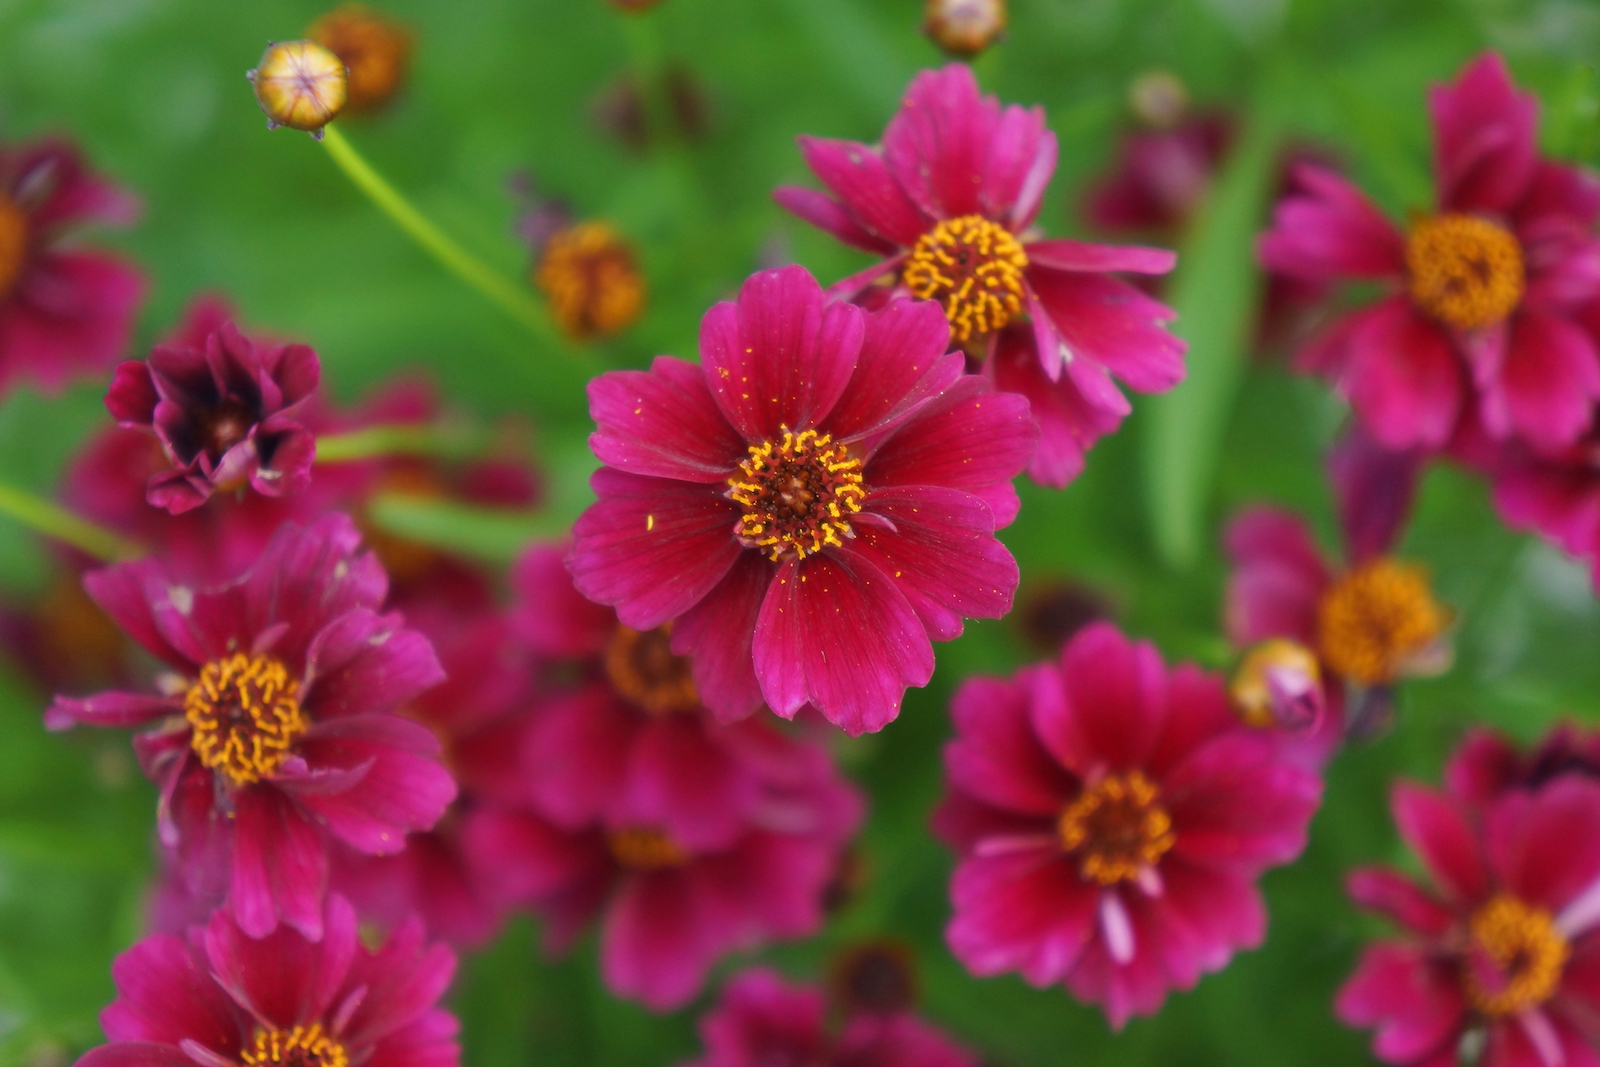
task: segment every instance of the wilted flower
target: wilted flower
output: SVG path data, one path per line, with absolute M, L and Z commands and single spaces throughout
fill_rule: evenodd
M 943 50 L 953 55 L 970 58 L 986 50 L 1004 33 L 1007 25 L 1007 0 L 926 0 L 923 29 L 926 34 Z
M 845 303 L 830 303 L 804 268 L 792 267 L 751 276 L 734 302 L 715 305 L 702 321 L 700 366 L 660 356 L 648 372 L 609 372 L 590 383 L 594 451 L 606 464 L 591 480 L 599 499 L 578 521 L 569 566 L 584 596 L 615 607 L 623 624 L 644 633 L 672 621 L 671 650 L 691 658 L 697 691 L 713 711 L 730 720 L 750 713 L 764 700 L 780 716 L 791 717 L 808 702 L 852 735 L 878 730 L 897 715 L 905 688 L 927 684 L 933 665 L 932 641 L 957 637 L 966 617 L 1001 617 L 1009 608 L 1019 572 L 993 531 L 1014 519 L 1019 503 L 1010 481 L 1030 456 L 1036 434 L 1022 398 L 993 393 L 981 379 L 964 376 L 961 356 L 944 355 L 949 326 L 933 303 L 898 301 L 872 314 Z
M 1042 109 L 1002 108 L 994 97 L 983 97 L 969 68 L 957 64 L 917 75 L 883 137 L 882 147 L 802 136 L 799 146 L 810 168 L 838 199 L 806 188 L 784 186 L 773 194 L 780 205 L 849 245 L 880 257 L 880 262 L 832 286 L 830 294 L 876 306 L 899 294 L 938 301 L 950 323 L 952 344 L 978 360 L 997 389 L 1026 396 L 1042 432 L 1028 472 L 1040 484 L 1061 487 L 1081 472 L 1085 452 L 1095 440 L 1115 429 L 1132 408 L 1112 377 L 1141 392 L 1164 392 L 1182 379 L 1184 343 L 1163 327 L 1174 313 L 1113 274 L 1165 274 L 1176 260 L 1169 250 L 1042 239 L 1032 226 L 1056 162 L 1057 138 L 1045 128 Z
M 357 554 L 359 535 L 347 517 L 331 514 L 305 529 L 287 525 L 269 544 L 253 569 L 229 584 L 200 589 L 174 578 L 160 559 L 148 559 L 98 570 L 84 579 L 90 595 L 130 636 L 175 673 L 160 677 L 156 693 L 108 692 L 84 699 L 57 697 L 45 717 L 51 730 L 79 724 L 110 727 L 156 725 L 134 741 L 142 766 L 159 788 L 158 830 L 163 846 L 177 849 L 185 874 L 204 882 L 226 863 L 231 912 L 251 936 L 263 936 L 283 921 L 313 938 L 319 934 L 328 867 L 327 834 L 369 854 L 399 851 L 408 832 L 432 827 L 456 793 L 449 774 L 438 762 L 439 744 L 426 728 L 388 713 L 442 678 L 430 644 L 395 615 L 379 615 L 387 580 L 372 554 Z
M 1154 1013 L 1170 988 L 1186 989 L 1265 936 L 1266 916 L 1256 880 L 1264 870 L 1299 856 L 1322 788 L 1316 774 L 1283 758 L 1274 739 L 1236 723 L 1220 679 L 1185 664 L 1169 672 L 1152 645 L 1130 642 L 1109 623 L 1095 623 L 1071 640 L 1057 662 L 1026 668 L 1012 679 L 976 678 L 963 683 L 951 705 L 957 736 L 945 749 L 949 793 L 934 817 L 935 830 L 958 851 L 947 940 L 954 954 L 978 977 L 1017 971 L 1035 987 L 1063 983 L 1076 997 L 1101 1005 L 1117 1029 L 1132 1015 Z
M 348 102 L 349 83 L 345 63 L 333 52 L 317 42 L 303 40 L 270 44 L 257 68 L 246 73 L 254 88 L 258 103 L 269 118 L 268 129 L 284 126 L 310 133 L 316 139 L 321 139 L 323 127 L 339 115 Z
M 101 372 L 116 360 L 128 345 L 146 282 L 136 269 L 107 253 L 63 246 L 62 242 L 76 227 L 93 222 L 126 226 L 139 213 L 134 198 L 88 172 L 75 149 L 63 141 L 46 140 L 17 146 L 0 146 L 0 396 L 4 396 L 18 380 L 27 379 L 53 392 L 74 376 Z
M 380 948 L 369 949 L 360 941 L 353 909 L 339 897 L 329 897 L 317 942 L 286 928 L 257 940 L 221 910 L 183 936 L 156 933 L 118 956 L 111 969 L 119 994 L 100 1016 L 109 1044 L 89 1051 L 77 1067 L 177 1067 L 190 1064 L 260 1067 L 454 1067 L 460 1060 L 455 1016 L 435 1006 L 452 978 L 456 959 L 444 945 L 426 944 L 420 922 L 404 923 Z
M 353 114 L 375 110 L 388 102 L 405 83 L 413 44 L 413 35 L 403 24 L 363 4 L 345 3 L 317 19 L 307 30 L 307 36 L 337 56 L 347 69 L 348 83 L 346 111 Z
M 610 336 L 631 326 L 643 311 L 648 290 L 631 244 L 607 222 L 580 222 L 556 231 L 544 242 L 533 274 L 534 282 L 549 302 L 555 322 L 568 337 L 580 341 L 589 341 Z

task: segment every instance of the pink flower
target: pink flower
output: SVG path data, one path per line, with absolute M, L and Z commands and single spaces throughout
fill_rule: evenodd
M 805 137 L 798 143 L 809 167 L 836 198 L 800 187 L 782 187 L 774 193 L 779 205 L 851 246 L 879 257 L 881 261 L 832 287 L 829 293 L 874 304 L 899 294 L 938 300 L 950 320 L 952 343 L 980 359 L 995 388 L 1027 396 L 1042 432 L 1028 474 L 1043 485 L 1064 486 L 1081 472 L 1087 449 L 1132 410 L 1113 377 L 1139 392 L 1163 392 L 1182 380 L 1184 343 L 1163 328 L 1174 312 L 1112 273 L 1164 274 L 1174 266 L 1174 254 L 1165 250 L 1042 238 L 1032 227 L 1056 163 L 1057 138 L 1045 128 L 1042 109 L 1002 108 L 994 97 L 983 97 L 966 65 L 919 73 L 884 134 L 882 147 Z
M 141 273 L 115 256 L 62 244 L 73 229 L 85 223 L 130 224 L 139 212 L 135 199 L 87 171 L 74 147 L 62 141 L 46 140 L 15 147 L 0 147 L 0 395 L 6 394 L 19 378 L 28 378 L 54 392 L 73 376 L 97 374 L 110 367 L 128 346 L 146 284 Z
M 1569 775 L 1535 790 L 1515 790 L 1492 802 L 1478 824 L 1456 803 L 1417 785 L 1401 782 L 1392 793 L 1393 813 L 1402 835 L 1431 875 L 1432 890 L 1388 869 L 1359 869 L 1348 878 L 1347 889 L 1358 905 L 1386 916 L 1404 929 L 1403 939 L 1370 945 L 1335 1001 L 1336 1014 L 1348 1025 L 1376 1029 L 1373 1050 L 1379 1059 L 1395 1065 L 1454 1064 L 1463 1047 L 1481 1048 L 1481 1067 L 1558 1067 L 1596 1063 L 1600 1049 L 1593 1027 L 1600 1000 L 1600 783 Z
M 1305 191 L 1278 204 L 1272 230 L 1261 239 L 1260 255 L 1267 268 L 1315 281 L 1351 279 L 1383 283 L 1389 292 L 1377 303 L 1339 319 L 1299 351 L 1298 366 L 1328 378 L 1348 399 L 1371 434 L 1388 448 L 1439 448 L 1447 444 L 1463 416 L 1471 412 L 1496 440 L 1518 439 L 1543 452 L 1570 445 L 1590 426 L 1592 405 L 1600 398 L 1600 352 L 1573 313 L 1600 291 L 1600 242 L 1591 231 L 1600 211 L 1600 184 L 1589 172 L 1539 159 L 1536 147 L 1537 102 L 1516 90 L 1499 55 L 1489 52 L 1471 64 L 1453 85 L 1434 89 L 1429 97 L 1435 132 L 1436 209 L 1400 231 L 1353 186 L 1332 172 L 1308 165 L 1297 172 Z
M 177 514 L 203 505 L 214 492 L 248 485 L 263 495 L 276 496 L 303 491 L 310 479 L 316 444 L 313 434 L 299 421 L 301 410 L 321 380 L 317 355 L 306 345 L 258 345 L 226 321 L 197 344 L 156 346 L 147 362 L 129 361 L 120 365 L 105 399 L 108 410 L 124 428 L 150 428 L 160 442 L 172 468 L 152 477 L 145 493 L 150 504 Z
M 767 968 L 754 968 L 733 977 L 724 988 L 718 1004 L 698 1023 L 705 1054 L 685 1067 L 765 1067 L 790 1064 L 829 1067 L 976 1067 L 978 1058 L 937 1029 L 907 1011 L 888 1015 L 857 1014 L 846 1020 L 838 1034 L 830 1033 L 826 1023 L 824 998 L 819 990 L 786 982 L 779 974 Z
M 1589 730 L 1572 721 L 1556 725 L 1537 744 L 1522 750 L 1503 734 L 1481 727 L 1471 729 L 1452 754 L 1445 770 L 1445 781 L 1452 799 L 1483 810 L 1508 790 L 1534 790 L 1565 775 L 1577 775 L 1600 781 L 1600 731 Z
M 152 559 L 109 567 L 86 576 L 87 591 L 123 630 L 174 673 L 159 677 L 157 693 L 110 692 L 83 699 L 57 697 L 46 715 L 47 727 L 156 725 L 134 741 L 142 766 L 161 791 L 158 824 L 162 845 L 178 849 L 184 873 L 202 884 L 226 869 L 230 906 L 242 930 L 261 937 L 284 921 L 313 939 L 320 936 L 329 836 L 370 854 L 398 851 L 407 832 L 432 827 L 456 792 L 438 758 L 439 746 L 428 729 L 388 713 L 441 678 L 440 667 L 425 637 L 404 627 L 399 616 L 378 614 L 386 592 L 386 577 L 371 554 L 358 554 L 359 535 L 347 516 L 330 515 L 304 529 L 286 525 L 267 547 L 255 567 L 229 584 L 198 588 L 173 578 L 162 562 Z
M 370 950 L 360 941 L 353 909 L 336 895 L 327 900 L 322 939 L 314 942 L 287 927 L 257 941 L 221 909 L 183 936 L 156 933 L 117 957 L 111 970 L 119 993 L 100 1018 L 110 1044 L 93 1049 L 78 1061 L 78 1067 L 232 1067 L 239 1065 L 293 1064 L 308 1067 L 455 1067 L 460 1059 L 455 1016 L 435 1006 L 452 978 L 456 958 L 443 944 L 425 944 L 422 926 L 414 920 L 399 928 L 380 949 Z
M 1101 1005 L 1117 1029 L 1132 1015 L 1156 1012 L 1170 988 L 1190 989 L 1203 973 L 1222 969 L 1236 950 L 1260 944 L 1267 918 L 1255 881 L 1266 868 L 1289 862 L 1301 853 L 1322 786 L 1315 773 L 1283 760 L 1273 740 L 1234 721 L 1220 679 L 1186 664 L 1169 673 L 1152 645 L 1130 642 L 1109 623 L 1094 623 L 1065 647 L 1059 661 L 1026 668 L 1012 679 L 974 678 L 961 685 L 951 707 L 957 735 L 944 752 L 949 793 L 933 818 L 936 831 L 958 851 L 947 940 L 956 957 L 980 978 L 1015 971 L 1035 987 L 1063 983 L 1078 998 Z
M 671 650 L 692 659 L 694 683 L 706 704 L 725 719 L 747 715 L 765 701 L 779 716 L 792 717 L 807 701 L 852 735 L 878 730 L 897 715 L 906 687 L 926 685 L 934 665 L 932 642 L 960 635 L 964 617 L 998 618 L 1008 612 L 1018 578 L 1017 564 L 993 532 L 1013 519 L 1020 505 L 1010 480 L 1025 464 L 1037 435 L 1024 402 L 963 375 L 961 356 L 944 354 L 948 326 L 933 303 L 898 301 L 872 314 L 845 303 L 830 304 L 804 268 L 790 267 L 751 276 L 734 302 L 712 307 L 701 326 L 701 366 L 660 356 L 648 372 L 610 372 L 589 383 L 591 410 L 599 426 L 590 444 L 605 464 L 591 480 L 599 499 L 577 522 L 569 566 L 584 597 L 615 607 L 622 624 L 643 633 L 672 622 Z

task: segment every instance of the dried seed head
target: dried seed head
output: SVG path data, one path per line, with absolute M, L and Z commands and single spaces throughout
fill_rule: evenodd
M 305 131 L 320 140 L 322 128 L 342 111 L 348 100 L 348 73 L 342 60 L 330 50 L 315 42 L 303 40 L 271 44 L 263 55 L 258 67 L 247 74 L 254 86 L 257 99 L 269 119 L 269 128 L 284 126 Z

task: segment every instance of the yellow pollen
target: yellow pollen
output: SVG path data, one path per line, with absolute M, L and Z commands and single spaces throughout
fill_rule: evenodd
M 630 245 L 612 226 L 604 222 L 584 222 L 559 231 L 547 241 L 534 272 L 534 282 L 550 303 L 552 314 L 561 330 L 573 339 L 583 341 L 612 335 L 632 325 L 643 311 L 647 287 Z
M 700 705 L 699 695 L 693 680 L 688 660 L 672 653 L 670 649 L 671 622 L 652 631 L 642 632 L 618 625 L 607 648 L 604 659 L 605 669 L 614 689 L 626 699 L 651 715 L 695 711 Z
M 184 697 L 185 717 L 192 727 L 191 746 L 206 767 L 225 774 L 236 787 L 250 784 L 275 773 L 309 725 L 298 703 L 298 685 L 280 661 L 269 656 L 236 654 L 226 659 L 207 663 Z
M 682 866 L 688 862 L 689 855 L 662 830 L 639 827 L 612 831 L 607 836 L 608 844 L 615 859 L 623 866 L 637 870 L 650 871 Z
M 1488 220 L 1466 215 L 1448 214 L 1418 218 L 1409 232 L 1406 249 L 1410 296 L 1417 306 L 1437 320 L 1456 329 L 1466 331 L 1482 329 L 1500 323 L 1518 306 L 1524 291 L 1524 261 L 1520 243 L 1510 231 Z
M 1394 682 L 1410 659 L 1436 640 L 1450 622 L 1450 612 L 1433 598 L 1425 569 L 1385 557 L 1371 561 L 1347 573 L 1324 594 L 1318 606 L 1318 644 L 1321 657 L 1332 671 L 1366 686 Z
M 746 546 L 761 549 L 775 562 L 792 555 L 800 560 L 829 546 L 842 546 L 842 539 L 854 536 L 848 517 L 859 512 L 866 496 L 860 460 L 850 455 L 846 446 L 813 429 L 795 433 L 783 427 L 783 438 L 749 446 L 749 456 L 729 479 L 729 498 L 745 508 L 735 534 Z
M 29 232 L 29 224 L 26 214 L 11 200 L 0 192 L 0 299 L 5 299 L 20 277 L 27 257 Z
M 1022 312 L 1023 278 L 1029 260 L 1020 242 L 1008 231 L 977 214 L 941 221 L 932 231 L 921 236 L 909 256 L 901 277 L 905 285 L 917 297 L 941 302 L 951 326 L 953 340 L 960 343 L 1002 328 Z
M 1467 1000 L 1483 1014 L 1491 1016 L 1511 1015 L 1545 1002 L 1557 991 L 1571 946 L 1556 928 L 1550 911 L 1530 906 L 1504 893 L 1493 898 L 1473 915 L 1469 923 L 1470 940 L 1469 955 L 1463 966 L 1462 981 Z
M 1064 850 L 1077 854 L 1081 876 L 1105 886 L 1136 879 L 1143 870 L 1154 866 L 1176 841 L 1169 813 L 1159 804 L 1160 790 L 1137 770 L 1126 774 L 1108 776 L 1088 787 L 1058 817 L 1058 833 Z
M 349 1067 L 349 1057 L 344 1047 L 325 1033 L 321 1023 L 314 1023 L 309 1026 L 298 1025 L 290 1030 L 258 1029 L 250 1045 L 242 1050 L 240 1058 L 245 1067 L 267 1067 L 272 1064 L 287 1067 Z

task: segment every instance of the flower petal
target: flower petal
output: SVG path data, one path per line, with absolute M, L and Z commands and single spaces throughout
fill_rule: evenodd
M 1401 450 L 1419 446 L 1436 447 L 1448 442 L 1462 408 L 1465 385 L 1458 357 L 1441 328 L 1415 311 L 1404 297 L 1395 296 L 1359 314 L 1346 337 L 1348 352 L 1344 378 L 1339 383 L 1374 439 L 1387 448 Z
M 1047 752 L 1035 734 L 1028 713 L 1028 688 L 1026 683 L 977 676 L 962 682 L 951 701 L 950 715 L 958 735 L 945 746 L 944 760 L 950 785 L 996 807 L 1037 816 L 1056 817 L 1077 789 L 1077 782 Z
M 1176 265 L 1177 253 L 1166 249 L 1129 245 L 1112 245 L 1089 243 L 1066 239 L 1030 241 L 1025 247 L 1029 264 L 1057 271 L 1087 273 L 1126 272 L 1154 275 L 1169 273 Z
M 1402 838 L 1417 853 L 1437 882 L 1456 899 L 1469 902 L 1480 900 L 1488 890 L 1488 873 L 1477 837 L 1461 811 L 1441 794 L 1409 782 L 1399 782 L 1391 790 L 1391 809 Z
M 912 246 L 929 226 L 929 219 L 906 194 L 877 150 L 856 142 L 800 136 L 797 140 L 801 153 L 810 169 L 840 200 L 845 211 L 870 234 L 891 246 L 903 248 Z
M 1490 50 L 1472 62 L 1451 85 L 1434 87 L 1429 93 L 1429 109 L 1435 132 L 1434 159 L 1442 211 L 1506 214 L 1526 191 L 1538 162 L 1536 136 L 1539 103 L 1533 93 L 1517 91 L 1501 56 Z
M 317 827 L 307 820 L 281 792 L 267 784 L 256 784 L 237 791 L 234 800 L 233 858 L 229 900 L 238 924 L 251 937 L 261 937 L 275 930 L 280 919 L 312 941 L 322 937 L 323 901 L 329 877 L 325 842 Z
M 1083 275 L 1030 267 L 1028 281 L 1052 319 L 1061 340 L 1069 352 L 1066 361 L 1068 371 L 1085 362 L 1103 367 L 1135 392 L 1165 392 L 1183 379 L 1186 343 L 1164 327 L 1176 313 L 1120 279 L 1101 275 Z
M 826 430 L 841 440 L 854 440 L 890 431 L 957 381 L 964 375 L 964 358 L 957 353 L 946 354 L 949 346 L 949 322 L 936 302 L 899 300 L 867 316 L 861 353 L 848 387 L 826 420 Z
M 1147 642 L 1131 642 L 1110 623 L 1093 622 L 1078 632 L 1062 650 L 1058 674 L 1042 672 L 1034 678 L 1033 722 L 1036 733 L 1053 755 L 1082 779 L 1103 772 L 1139 768 L 1155 746 L 1167 715 L 1165 670 L 1157 650 Z
M 173 1047 L 186 1037 L 227 1056 L 236 1053 L 240 1040 L 238 1009 L 212 979 L 204 963 L 181 937 L 160 934 L 147 937 L 116 957 L 110 972 L 117 988 L 117 998 L 102 1011 L 100 1020 L 107 1037 L 114 1042 L 154 1042 Z
M 752 648 L 761 606 L 776 569 L 756 552 L 742 553 L 719 583 L 698 603 L 678 618 L 673 627 L 671 648 L 674 653 L 691 657 L 693 680 L 703 702 L 721 722 L 740 720 L 755 711 L 762 703 L 761 689 L 755 673 Z
M 867 230 L 852 214 L 850 210 L 832 198 L 816 190 L 797 186 L 781 186 L 773 191 L 773 200 L 796 217 L 824 231 L 847 245 L 878 256 L 890 255 L 897 251 L 897 246 Z
M 1342 278 L 1388 278 L 1405 274 L 1405 247 L 1401 233 L 1358 188 L 1333 170 L 1303 162 L 1292 169 L 1292 180 L 1299 191 L 1279 202 L 1274 211 L 1271 229 L 1258 240 L 1259 260 L 1269 271 L 1324 282 Z
M 982 209 L 980 198 L 983 175 L 1001 112 L 997 100 L 980 96 L 975 77 L 964 64 L 952 63 L 938 71 L 923 71 L 914 78 L 883 136 L 883 154 L 895 179 L 922 211 L 932 218 L 948 218 L 979 213 Z
M 1366 948 L 1355 973 L 1340 989 L 1334 1003 L 1336 1015 L 1348 1025 L 1378 1029 L 1373 1045 L 1375 1054 L 1389 1063 L 1415 1063 L 1452 1046 L 1461 1033 L 1467 1014 L 1461 987 L 1449 967 L 1431 960 L 1425 948 L 1382 943 Z
M 588 387 L 590 411 L 599 429 L 590 438 L 591 449 L 605 464 L 636 474 L 694 482 L 722 482 L 747 454 L 746 444 L 729 424 L 707 387 L 705 370 L 693 363 L 667 356 L 657 356 L 649 371 L 612 371 L 592 379 Z
M 1482 422 L 1495 436 L 1517 435 L 1541 452 L 1553 452 L 1571 444 L 1591 426 L 1593 402 L 1600 397 L 1600 355 L 1591 336 L 1571 321 L 1558 316 L 1526 310 L 1514 318 L 1505 361 L 1488 380 L 1480 381 Z
M 1346 878 L 1347 895 L 1361 908 L 1383 914 L 1398 924 L 1427 937 L 1443 937 L 1454 923 L 1454 915 L 1450 910 L 1409 879 L 1393 871 L 1383 868 L 1366 867 L 1352 870 Z
M 300 750 L 313 767 L 354 767 L 371 761 L 372 767 L 346 790 L 335 792 L 309 792 L 298 795 L 299 802 L 322 819 L 331 833 L 356 849 L 371 854 L 391 854 L 403 848 L 406 833 L 431 829 L 458 793 L 449 771 L 438 761 L 438 741 L 426 727 L 394 715 L 362 714 L 317 723 L 301 742 Z

